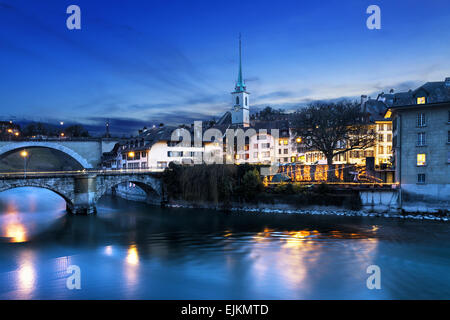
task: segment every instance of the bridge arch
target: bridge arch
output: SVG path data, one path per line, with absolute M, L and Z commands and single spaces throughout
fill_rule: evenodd
M 145 191 L 148 197 L 155 196 L 160 200 L 162 200 L 162 190 L 161 183 L 160 179 L 154 177 L 149 175 L 118 175 L 115 176 L 98 177 L 97 185 L 97 189 L 95 197 L 95 202 L 97 202 L 107 191 L 116 186 L 123 183 L 133 183 Z
M 26 148 L 39 147 L 53 149 L 60 151 L 66 154 L 78 162 L 83 168 L 88 169 L 93 168 L 91 164 L 83 157 L 79 154 L 73 150 L 61 144 L 54 142 L 42 142 L 38 141 L 34 142 L 29 141 L 27 142 L 12 142 L 0 147 L 0 156 L 11 151 L 18 150 Z
M 74 200 L 74 194 L 72 193 L 67 193 L 63 192 L 58 188 L 50 184 L 46 183 L 42 183 L 34 181 L 22 180 L 24 181 L 20 181 L 11 183 L 2 183 L 0 186 L 0 193 L 12 189 L 26 187 L 32 187 L 50 190 L 51 191 L 57 194 L 66 201 L 67 207 L 69 208 L 73 206 Z

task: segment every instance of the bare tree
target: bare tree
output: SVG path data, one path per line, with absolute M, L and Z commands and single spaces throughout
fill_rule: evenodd
M 360 105 L 347 101 L 336 103 L 314 103 L 294 114 L 293 124 L 296 134 L 302 138 L 307 148 L 320 151 L 325 155 L 328 165 L 332 165 L 334 157 L 354 149 L 363 150 L 373 146 L 375 141 L 375 134 L 373 129 L 367 120 L 367 116 L 361 111 Z

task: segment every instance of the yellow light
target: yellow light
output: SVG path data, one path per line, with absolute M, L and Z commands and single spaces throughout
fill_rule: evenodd
M 60 134 L 62 138 L 63 137 L 66 135 L 63 133 Z
M 27 240 L 25 228 L 21 224 L 17 223 L 13 223 L 6 226 L 6 238 L 10 238 L 10 242 L 19 243 L 24 242 Z
M 391 118 L 392 113 L 391 110 L 387 110 L 386 114 L 385 114 L 384 118 L 387 118 L 385 119 Z
M 15 136 L 19 136 L 19 132 L 15 132 L 14 134 Z
M 22 150 L 24 151 L 21 151 L 20 155 L 25 158 L 26 157 L 28 156 L 28 152 L 26 150 Z
M 424 166 L 426 163 L 426 154 L 417 154 L 417 166 Z
M 128 157 L 133 158 L 135 157 L 135 153 L 132 151 L 131 150 L 128 154 Z
M 8 129 L 8 133 L 12 133 L 14 131 L 12 129 Z
M 139 263 L 139 257 L 138 253 L 137 248 L 135 245 L 131 245 L 128 249 L 126 260 L 127 262 L 128 263 L 132 265 L 138 265 Z
M 425 104 L 426 102 L 426 98 L 424 97 L 418 97 L 417 100 L 417 104 Z
M 302 142 L 302 138 L 301 137 L 297 137 L 296 141 L 297 143 L 301 143 Z

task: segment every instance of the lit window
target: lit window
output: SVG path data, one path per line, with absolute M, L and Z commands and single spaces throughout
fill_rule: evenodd
M 288 140 L 284 140 L 284 145 L 288 145 Z
M 387 119 L 391 117 L 392 113 L 390 110 L 388 110 L 385 115 L 384 118 Z
M 426 164 L 426 154 L 417 154 L 417 166 L 425 166 Z
M 426 102 L 426 98 L 424 97 L 417 97 L 417 104 L 425 104 Z

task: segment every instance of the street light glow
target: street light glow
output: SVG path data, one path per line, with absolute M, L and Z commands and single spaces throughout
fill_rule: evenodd
M 128 157 L 133 158 L 135 157 L 135 153 L 132 151 L 131 150 L 128 154 Z
M 21 151 L 20 155 L 24 158 L 26 158 L 28 156 L 28 152 L 26 150 L 22 150 L 24 151 Z

